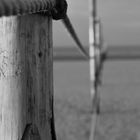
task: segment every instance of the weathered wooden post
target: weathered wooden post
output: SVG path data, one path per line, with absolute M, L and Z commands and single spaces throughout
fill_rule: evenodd
M 53 125 L 53 114 L 52 110 L 53 83 L 53 74 L 52 51 L 52 20 L 48 17 L 35 14 L 17 17 L 4 17 L 0 18 L 0 140 L 54 140 Z

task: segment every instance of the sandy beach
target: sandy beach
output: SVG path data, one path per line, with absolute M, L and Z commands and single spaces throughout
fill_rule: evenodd
M 102 85 L 99 90 L 101 97 L 101 113 L 98 119 L 96 134 L 96 140 L 140 140 L 140 105 L 140 61 L 128 61 L 109 61 L 105 63 L 102 80 L 103 81 Z M 90 131 L 91 117 L 91 101 L 90 97 L 89 76 L 89 67 L 88 62 L 54 62 L 54 78 L 55 108 L 55 112 L 56 128 L 58 140 L 83 140 L 88 139 Z

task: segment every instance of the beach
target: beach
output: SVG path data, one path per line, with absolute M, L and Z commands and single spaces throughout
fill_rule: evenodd
M 99 89 L 101 100 L 100 107 L 101 105 L 101 113 L 98 118 L 97 123 L 96 136 L 96 140 L 140 140 L 140 119 L 139 121 L 140 114 L 140 78 L 140 62 L 137 60 L 119 60 L 117 61 L 109 61 L 105 62 L 104 67 L 102 81 L 102 85 Z M 91 117 L 91 104 L 90 91 L 89 70 L 89 66 L 88 62 L 84 61 L 77 61 L 73 62 L 54 62 L 54 88 L 55 114 L 56 128 L 57 136 L 58 140 L 83 140 L 88 139 L 90 133 Z

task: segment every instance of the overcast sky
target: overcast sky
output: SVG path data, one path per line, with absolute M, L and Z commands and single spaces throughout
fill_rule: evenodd
M 140 45 L 140 0 L 97 0 L 98 2 L 98 16 L 102 18 L 101 19 L 103 24 L 103 30 L 104 34 L 105 42 L 110 45 Z M 87 46 L 88 44 L 88 0 L 67 0 L 69 6 L 68 10 L 68 14 L 71 19 L 74 26 L 83 44 Z M 76 44 L 73 41 L 70 37 L 63 25 L 60 21 L 56 21 L 58 22 L 54 22 L 53 34 L 54 36 L 54 45 L 57 46 L 72 46 Z

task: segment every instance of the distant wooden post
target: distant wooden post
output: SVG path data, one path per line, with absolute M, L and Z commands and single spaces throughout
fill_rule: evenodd
M 90 63 L 90 74 L 91 90 L 92 105 L 92 109 L 93 113 L 91 118 L 92 122 L 91 123 L 91 131 L 90 135 L 89 140 L 95 140 L 95 136 L 97 120 L 97 116 L 99 112 L 99 94 L 97 90 L 96 72 L 97 62 L 96 64 L 97 58 L 97 54 L 98 56 L 99 50 L 97 48 L 97 36 L 98 38 L 97 33 L 96 23 L 97 17 L 97 0 L 89 0 L 89 48 L 90 60 L 89 65 Z
M 54 135 L 53 128 L 52 123 L 53 125 L 52 99 L 53 93 L 53 80 L 52 76 L 53 72 L 52 59 L 52 23 L 51 18 L 39 15 L 30 15 L 18 17 L 6 17 L 0 18 L 0 140 L 52 140 Z
M 95 34 L 96 36 L 95 30 L 95 26 L 96 10 L 96 0 L 89 0 L 89 47 L 90 61 L 89 60 L 90 66 L 90 72 L 91 88 L 91 93 L 92 101 L 95 97 L 96 92 L 95 89 L 95 79 L 96 81 L 95 76 L 95 68 L 96 70 L 95 65 L 95 53 L 96 49 L 95 46 L 96 48 L 95 43 L 96 39 Z

